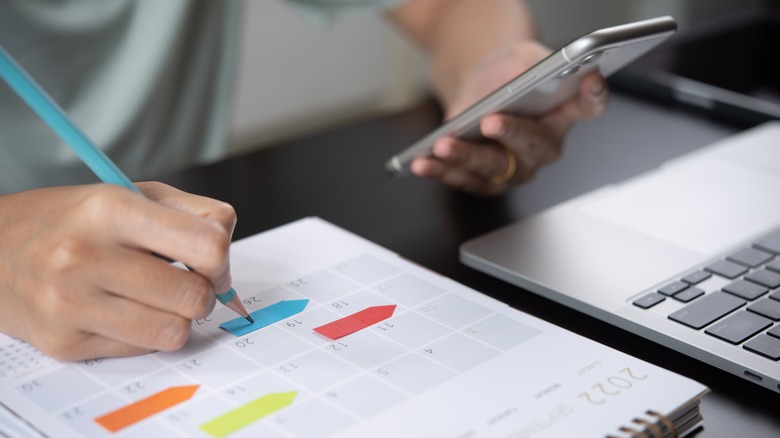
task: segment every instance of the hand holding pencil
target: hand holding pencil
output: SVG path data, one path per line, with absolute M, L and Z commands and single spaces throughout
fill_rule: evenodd
M 0 75 L 19 95 L 79 156 L 106 184 L 48 188 L 0 196 L 0 331 L 29 342 L 48 355 L 65 360 L 131 355 L 157 350 L 171 351 L 182 347 L 188 338 L 191 320 L 204 317 L 213 309 L 215 298 L 248 319 L 246 311 L 231 286 L 228 252 L 236 216 L 231 206 L 215 200 L 185 193 L 160 183 L 133 184 L 69 119 L 66 115 L 0 47 Z M 159 256 L 183 262 L 190 270 L 178 269 Z
M 0 331 L 27 341 L 48 355 L 64 360 L 79 360 L 101 357 L 135 355 L 157 350 L 170 351 L 182 347 L 189 337 L 191 320 L 205 317 L 215 306 L 215 291 L 223 289 L 230 281 L 228 251 L 235 215 L 229 205 L 210 199 L 185 193 L 159 183 L 143 183 L 138 185 L 146 197 L 113 185 L 101 184 L 40 189 L 0 197 L 0 267 Z M 153 251 L 168 254 L 195 268 L 197 272 L 186 271 L 152 255 Z

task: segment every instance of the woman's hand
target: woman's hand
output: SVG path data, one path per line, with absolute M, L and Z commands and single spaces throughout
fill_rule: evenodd
M 175 350 L 183 346 L 189 337 L 191 320 L 204 317 L 214 308 L 216 292 L 222 293 L 230 287 L 228 251 L 236 218 L 232 207 L 222 202 L 185 193 L 160 183 L 143 183 L 138 185 L 146 196 L 115 186 L 104 184 L 40 189 L 0 197 L 0 331 L 28 342 L 46 354 L 62 360 L 78 360 L 100 357 L 133 355 L 159 350 Z M 198 272 L 190 272 L 172 265 L 154 254 L 164 255 L 193 267 Z
M 578 94 L 544 116 L 537 118 L 525 118 L 502 114 L 493 114 L 483 117 L 480 126 L 481 132 L 491 143 L 473 143 L 450 137 L 444 137 L 435 142 L 432 157 L 420 157 L 413 162 L 411 167 L 413 174 L 439 181 L 449 186 L 469 193 L 492 196 L 500 194 L 513 186 L 531 179 L 540 167 L 553 161 L 560 156 L 567 133 L 576 122 L 593 117 L 601 113 L 605 107 L 608 94 L 605 80 L 594 71 L 583 77 Z M 532 40 L 527 40 L 517 44 L 510 50 L 503 51 L 478 64 L 464 80 L 447 111 L 447 117 L 454 116 L 492 91 L 548 55 L 549 50 Z

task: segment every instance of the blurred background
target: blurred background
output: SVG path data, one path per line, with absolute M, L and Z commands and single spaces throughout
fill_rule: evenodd
M 364 117 L 399 110 L 427 96 L 424 59 L 415 47 L 380 17 L 356 12 L 326 23 L 306 15 L 280 0 L 247 1 L 243 35 L 243 54 L 237 82 L 231 127 L 231 145 L 234 153 L 309 134 Z M 675 17 L 683 28 L 690 23 L 716 15 L 760 5 L 771 0 L 526 0 L 537 19 L 539 38 L 552 49 L 558 48 L 577 36 L 600 27 L 667 14 Z

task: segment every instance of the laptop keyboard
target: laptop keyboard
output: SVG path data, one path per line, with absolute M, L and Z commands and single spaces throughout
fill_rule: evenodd
M 741 345 L 744 349 L 776 361 L 780 359 L 780 284 L 780 230 L 771 235 L 755 242 L 749 247 L 728 255 L 722 259 L 703 267 L 633 301 L 634 305 L 644 309 L 650 309 L 669 298 L 686 304 L 668 315 L 669 319 L 696 330 L 703 330 L 706 334 L 735 345 Z M 721 279 L 717 284 L 723 284 L 719 290 L 706 290 L 701 285 L 714 279 Z

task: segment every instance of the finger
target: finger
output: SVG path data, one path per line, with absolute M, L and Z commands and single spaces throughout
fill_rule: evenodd
M 144 330 L 147 330 L 146 338 L 152 337 L 150 332 L 160 328 L 146 320 L 150 315 L 153 319 L 155 310 L 87 286 L 76 292 L 58 298 L 48 293 L 48 297 L 51 305 L 38 311 L 37 329 L 30 334 L 29 341 L 47 355 L 64 360 L 79 360 L 87 358 L 140 354 L 155 350 L 154 342 L 137 342 L 134 337 L 144 335 Z M 125 335 L 117 336 L 117 331 L 125 331 Z M 131 303 L 129 307 L 122 303 Z
M 211 219 L 222 225 L 231 237 L 237 221 L 235 209 L 230 204 L 207 197 L 191 194 L 159 182 L 144 182 L 137 184 L 147 197 L 161 204 L 183 211 L 198 215 L 204 218 Z M 232 282 L 228 261 L 228 265 L 212 279 L 215 289 L 221 293 L 228 290 Z
M 65 250 L 56 251 L 49 257 L 57 275 L 66 274 L 48 293 L 35 294 L 34 297 L 41 297 L 41 302 L 36 307 L 44 311 L 55 299 L 60 306 L 71 306 L 71 311 L 79 311 L 82 302 L 91 300 L 92 296 L 107 291 L 141 303 L 191 319 L 201 318 L 210 312 L 214 305 L 214 289 L 209 280 L 199 274 L 186 271 L 148 253 L 118 245 L 111 246 L 99 245 L 71 245 Z M 59 291 L 73 291 L 74 288 L 80 293 L 63 293 Z M 91 288 L 79 285 L 91 285 Z
M 101 295 L 111 296 L 88 287 L 59 299 L 48 293 L 48 297 L 55 300 L 48 300 L 50 305 L 36 312 L 35 329 L 30 331 L 24 338 L 45 354 L 60 360 L 74 361 L 102 357 L 111 357 L 144 354 L 155 350 L 96 333 L 92 322 L 98 317 L 111 320 L 114 316 L 98 306 Z M 112 312 L 121 312 L 122 308 L 108 309 Z
M 462 168 L 445 163 L 435 158 L 420 157 L 414 160 L 411 165 L 412 171 L 415 175 L 437 181 L 447 186 L 467 193 L 491 196 L 496 195 L 504 191 L 505 187 L 490 183 L 482 177 L 473 173 L 469 172 Z
M 555 160 L 560 156 L 562 144 L 562 136 L 556 130 L 551 130 L 549 126 L 536 120 L 506 116 L 502 116 L 502 121 L 507 127 L 508 135 L 496 140 L 515 151 L 519 159 L 523 159 L 529 163 L 546 164 Z
M 478 144 L 463 141 L 450 137 L 443 137 L 434 144 L 433 156 L 451 167 L 462 169 L 483 179 L 489 179 L 503 174 L 507 168 L 507 155 L 500 145 L 482 143 Z
M 156 351 L 128 344 L 103 336 L 90 333 L 83 333 L 75 336 L 71 334 L 71 338 L 66 347 L 46 348 L 44 345 L 39 348 L 43 353 L 49 356 L 62 361 L 80 361 L 99 358 L 117 357 L 136 356 L 150 353 Z
M 556 132 L 561 133 L 565 132 L 576 122 L 592 118 L 602 113 L 608 101 L 609 93 L 606 80 L 595 71 L 583 77 L 578 95 L 574 98 L 569 100 L 560 107 L 543 118 L 543 122 L 552 127 Z
M 203 318 L 213 310 L 215 303 L 214 289 L 210 282 L 201 275 L 181 269 L 151 255 L 125 248 L 104 249 L 95 255 L 101 262 L 100 268 L 92 275 L 94 284 L 106 291 L 151 307 L 189 319 Z
M 509 181 L 514 183 L 523 182 L 532 178 L 538 167 L 553 161 L 560 156 L 562 143 L 556 133 L 550 131 L 547 126 L 536 120 L 515 117 L 509 115 L 495 114 L 485 118 L 481 127 L 484 136 L 504 146 L 502 161 L 505 173 L 508 160 L 506 150 L 513 151 L 517 160 L 517 166 L 515 176 Z
M 114 193 L 110 203 L 112 211 L 105 213 L 114 221 L 110 225 L 116 234 L 120 243 L 131 248 L 141 248 L 182 262 L 194 268 L 212 282 L 221 291 L 221 285 L 229 282 L 228 252 L 230 243 L 230 235 L 223 226 L 212 220 L 155 202 L 130 192 L 118 194 Z
M 441 138 L 434 146 L 434 156 L 441 164 L 432 163 L 426 164 L 427 170 L 421 166 L 418 174 L 434 178 L 452 187 L 471 193 L 487 195 L 493 195 L 503 192 L 515 183 L 530 179 L 542 158 L 536 148 L 540 142 L 530 143 L 526 131 L 535 132 L 539 130 L 536 122 L 526 121 L 524 125 L 517 123 L 514 117 L 496 114 L 486 117 L 483 122 L 483 134 L 496 140 L 496 143 L 482 143 L 478 144 L 461 141 L 450 137 Z M 504 178 L 508 172 L 513 173 L 508 179 Z M 526 150 L 532 144 L 535 150 Z M 510 160 L 510 152 L 515 158 Z
M 147 198 L 176 209 L 198 215 L 202 217 L 212 219 L 223 225 L 228 232 L 232 235 L 237 219 L 235 209 L 228 203 L 211 198 L 185 192 L 165 184 L 157 182 L 142 182 L 137 184 Z
M 116 341 L 142 349 L 151 350 L 173 351 L 182 347 L 186 342 L 190 334 L 191 320 L 111 294 L 100 294 L 95 296 L 82 312 L 84 316 L 81 323 L 85 327 L 89 327 L 90 332 Z

